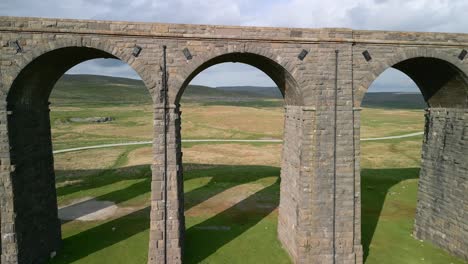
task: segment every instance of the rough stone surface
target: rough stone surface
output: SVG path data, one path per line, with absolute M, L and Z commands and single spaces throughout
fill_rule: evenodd
M 430 107 L 427 115 L 415 228 L 415 236 L 428 240 L 467 260 L 467 151 L 468 61 L 456 58 L 468 45 L 468 34 L 368 31 L 345 29 L 301 29 L 167 24 L 74 20 L 0 17 L 0 185 L 1 263 L 10 264 L 43 263 L 55 252 L 60 250 L 60 223 L 58 219 L 50 128 L 48 97 L 56 81 L 65 72 L 76 64 L 95 58 L 116 58 L 126 63 L 138 73 L 151 94 L 154 104 L 154 122 L 150 240 L 148 263 L 164 263 L 164 251 L 166 247 L 168 263 L 182 263 L 184 233 L 183 184 L 179 101 L 185 88 L 192 78 L 208 67 L 222 62 L 242 62 L 258 68 L 275 80 L 286 100 L 278 232 L 279 238 L 295 263 L 362 263 L 360 176 L 360 103 L 369 86 L 382 72 L 391 67 L 401 70 L 417 83 Z M 162 78 L 161 70 L 163 45 L 167 45 L 169 85 L 169 108 L 167 118 L 167 176 L 164 170 L 164 108 L 161 100 Z M 131 55 L 135 44 L 143 48 L 138 57 Z M 182 53 L 187 47 L 194 58 L 188 60 Z M 297 58 L 302 49 L 309 52 L 303 61 Z M 17 40 L 23 49 L 18 53 L 12 43 Z M 167 183 L 167 204 L 164 200 L 164 184 Z M 369 52 L 372 60 L 365 60 L 363 51 Z M 167 217 L 167 234 L 163 229 Z
M 426 123 L 422 156 L 422 162 L 419 182 L 418 203 L 415 221 L 414 233 L 417 238 L 430 241 L 456 255 L 468 260 L 468 213 L 467 209 L 468 203 L 467 199 L 468 161 L 468 109 L 440 108 L 431 108 L 426 111 Z

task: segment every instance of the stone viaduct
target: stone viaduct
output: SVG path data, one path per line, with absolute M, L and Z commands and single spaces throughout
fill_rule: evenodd
M 195 75 L 213 65 L 225 62 L 242 62 L 256 67 L 271 77 L 283 93 L 285 102 L 285 117 L 278 232 L 279 239 L 295 263 L 362 263 L 360 181 L 360 103 L 368 87 L 382 72 L 391 67 L 401 70 L 416 82 L 428 103 L 414 232 L 417 238 L 429 241 L 464 259 L 468 259 L 468 197 L 467 193 L 468 153 L 468 34 L 368 31 L 341 28 L 305 29 L 143 23 L 4 17 L 0 17 L 0 140 L 1 264 L 45 263 L 52 252 L 60 249 L 61 239 L 60 223 L 58 219 L 48 102 L 48 97 L 56 81 L 71 67 L 86 60 L 98 58 L 115 58 L 127 63 L 141 76 L 154 101 L 154 134 L 152 174 L 151 222 L 148 263 L 169 263 L 181 263 L 184 244 L 184 222 L 179 101 L 186 86 Z M 167 46 L 168 84 L 168 115 L 161 100 L 163 52 L 163 45 Z M 164 199 L 165 163 L 167 167 L 167 212 Z M 168 154 L 165 162 L 164 147 L 166 137 Z M 168 233 L 163 232 L 165 219 Z

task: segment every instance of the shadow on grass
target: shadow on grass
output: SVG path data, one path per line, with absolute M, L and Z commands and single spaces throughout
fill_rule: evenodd
M 272 212 L 278 206 L 278 198 L 279 184 L 277 182 L 253 194 L 233 206 L 210 218 L 186 230 L 186 253 L 184 259 L 187 263 L 197 263 L 205 259 L 225 245 L 253 227 Z M 64 248 L 53 263 L 71 263 L 93 253 L 125 240 L 134 235 L 149 229 L 149 206 L 147 208 L 99 225 L 64 239 Z M 201 186 L 185 193 L 185 206 L 187 210 L 220 193 L 235 186 L 255 181 L 267 177 L 279 177 L 280 169 L 276 167 L 263 166 L 196 165 L 200 168 L 193 169 L 186 172 L 184 181 L 195 180 L 206 177 L 212 178 Z M 382 211 L 385 198 L 391 187 L 405 180 L 418 178 L 419 168 L 402 168 L 400 169 L 362 169 L 362 241 L 365 259 L 369 254 L 369 249 Z M 109 200 L 120 203 L 142 194 L 150 192 L 150 176 L 146 173 L 136 176 L 109 173 L 109 175 L 105 174 L 104 179 L 94 179 L 79 185 L 86 189 L 95 188 L 94 182 L 98 186 L 115 183 L 125 179 L 148 179 L 124 188 L 96 197 L 99 200 Z M 245 209 L 259 202 L 265 201 L 265 197 L 270 197 L 269 203 L 273 206 L 263 207 L 252 207 L 256 210 Z M 231 226 L 228 230 L 216 230 L 212 227 Z M 134 172 L 140 169 L 131 167 L 122 170 L 129 172 Z M 79 187 L 70 186 L 68 190 L 79 191 Z M 112 231 L 113 227 L 117 227 L 118 232 Z M 109 179 L 112 174 L 115 179 Z M 137 166 L 142 168 L 148 166 Z
M 186 230 L 186 246 L 184 259 L 186 263 L 199 263 L 214 253 L 222 247 L 242 234 L 254 226 L 276 209 L 279 201 L 278 197 L 274 197 L 279 190 L 279 178 L 276 183 L 266 187 L 218 214 Z M 267 206 L 257 206 L 263 201 L 268 201 Z M 273 195 L 274 199 L 270 200 Z
M 64 175 L 66 176 L 60 176 L 56 177 L 56 183 L 60 185 L 65 183 L 66 181 L 81 180 L 79 182 L 68 185 L 57 187 L 57 195 L 62 196 L 69 195 L 74 193 L 102 187 L 126 180 L 143 179 L 151 179 L 151 170 L 149 165 L 140 165 L 138 166 L 134 166 L 118 168 L 86 171 L 87 170 L 57 170 L 55 175 Z M 87 176 L 68 177 L 65 175 L 84 175 L 83 174 Z
M 62 263 L 72 263 L 100 250 L 104 249 L 127 239 L 132 236 L 145 231 L 149 229 L 150 225 L 149 217 L 150 206 L 122 217 L 112 220 L 76 234 L 67 238 L 63 239 L 63 247 L 61 251 L 51 263 L 55 264 Z
M 150 206 L 134 213 L 112 220 L 73 235 L 63 240 L 64 248 L 52 263 L 71 263 L 89 255 L 123 241 L 136 234 L 149 229 L 150 219 Z M 205 177 L 211 177 L 210 181 L 202 186 L 185 193 L 186 210 L 230 188 L 267 177 L 278 177 L 280 171 L 278 167 L 264 166 L 242 166 L 197 164 L 193 167 L 200 169 L 187 170 L 184 181 Z M 147 174 L 148 166 L 135 166 L 124 168 L 103 170 L 94 174 L 77 178 L 83 181 L 72 185 L 59 188 L 58 195 L 65 195 L 80 191 L 84 191 L 117 183 L 121 181 L 132 179 L 144 179 L 125 188 L 116 190 L 99 196 L 92 199 L 104 201 L 112 201 L 118 204 L 129 200 L 137 196 L 150 192 L 151 182 L 151 173 Z M 237 213 L 238 221 L 245 221 L 241 228 L 236 228 L 234 233 L 231 232 L 230 236 L 219 239 L 217 243 L 202 251 L 207 254 L 238 236 L 257 223 L 277 207 L 277 198 L 271 208 L 262 208 L 249 213 L 245 219 Z M 206 225 L 221 221 L 227 217 L 234 216 L 239 209 L 248 204 L 275 190 L 279 191 L 279 184 L 276 183 L 254 194 L 211 220 L 207 220 Z M 92 213 L 101 208 L 94 207 L 79 214 L 82 216 Z M 192 235 L 194 228 L 186 231 Z M 115 228 L 121 231 L 115 232 L 111 229 Z M 66 171 L 61 171 L 62 175 L 66 175 Z M 128 175 L 134 172 L 138 175 Z M 62 221 L 66 223 L 70 221 Z
M 211 180 L 203 186 L 196 188 L 184 194 L 185 202 L 184 209 L 187 210 L 228 189 L 240 185 L 259 180 L 263 178 L 274 176 L 279 177 L 280 173 L 280 168 L 271 166 L 245 165 L 241 166 L 237 165 L 210 165 L 214 167 L 204 169 L 192 170 L 184 173 L 184 181 L 191 180 L 203 177 L 211 177 Z
M 100 196 L 67 206 L 63 207 L 58 210 L 59 215 L 66 215 L 66 212 L 72 212 L 73 217 L 76 219 L 96 212 L 97 211 L 107 208 L 110 204 L 102 203 L 97 203 L 90 207 L 90 202 L 94 200 L 101 201 L 111 201 L 116 204 L 124 202 L 143 194 L 150 192 L 151 180 L 146 178 L 145 180 L 133 184 L 126 188 L 117 190 Z M 66 223 L 74 219 L 62 219 L 62 224 Z
M 369 255 L 370 245 L 378 224 L 386 197 L 391 187 L 405 180 L 416 179 L 419 177 L 419 168 L 397 168 L 393 169 L 362 169 L 361 174 L 361 192 L 362 194 L 361 209 L 362 244 L 364 253 L 364 260 L 366 260 L 368 255 Z

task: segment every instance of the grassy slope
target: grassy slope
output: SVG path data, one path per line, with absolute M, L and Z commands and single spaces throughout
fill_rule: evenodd
M 57 83 L 52 92 L 50 100 L 54 105 L 97 105 L 130 105 L 151 104 L 151 98 L 142 81 L 132 79 L 102 76 L 88 75 L 64 75 Z M 224 102 L 227 104 L 240 101 L 260 101 L 267 99 L 276 98 L 276 96 L 265 94 L 265 89 L 262 87 L 253 87 L 249 90 L 223 89 L 215 89 L 210 87 L 197 85 L 189 85 L 184 92 L 183 100 L 187 102 L 199 101 L 206 102 Z
M 96 105 L 129 104 L 137 105 L 151 103 L 151 99 L 142 81 L 123 78 L 89 75 L 64 75 L 57 83 L 51 95 L 51 102 L 55 105 L 82 105 L 83 103 Z M 282 105 L 281 92 L 275 87 L 256 87 L 252 86 L 220 87 L 216 89 L 209 87 L 197 85 L 189 85 L 184 92 L 182 99 L 185 102 L 195 102 L 212 105 L 254 106 L 263 107 L 278 107 Z M 422 109 L 427 107 L 422 96 L 418 94 L 390 93 L 381 92 L 379 93 L 367 93 L 363 99 L 362 106 L 375 108 Z
M 366 93 L 363 99 L 362 104 L 363 107 L 372 108 L 379 108 L 402 109 L 422 109 L 427 108 L 427 104 L 425 103 L 424 99 L 420 93 L 403 93 L 381 92 L 377 92 L 373 93 Z

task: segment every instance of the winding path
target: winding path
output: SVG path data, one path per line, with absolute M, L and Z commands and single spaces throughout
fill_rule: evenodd
M 122 146 L 141 145 L 145 145 L 152 144 L 152 141 L 141 141 L 139 142 L 132 142 L 122 143 L 106 144 L 90 146 L 81 147 L 65 149 L 53 151 L 54 154 L 58 154 L 63 153 L 77 151 L 93 149 L 105 148 Z M 283 141 L 278 139 L 264 140 L 247 140 L 237 139 L 239 140 L 233 139 L 190 139 L 186 140 L 182 140 L 182 142 L 192 142 L 196 143 L 201 142 L 227 142 L 234 143 L 238 142 L 259 143 L 280 143 Z M 404 138 L 418 136 L 423 134 L 425 132 L 417 132 L 401 135 L 384 137 L 374 138 L 364 138 L 360 141 L 376 141 L 383 140 Z

